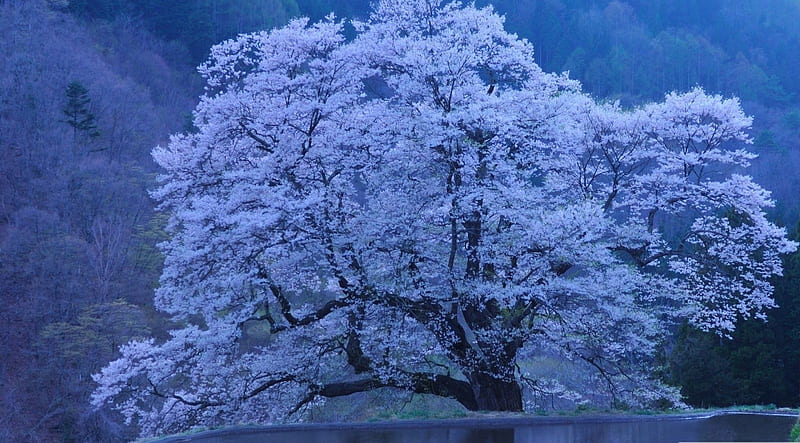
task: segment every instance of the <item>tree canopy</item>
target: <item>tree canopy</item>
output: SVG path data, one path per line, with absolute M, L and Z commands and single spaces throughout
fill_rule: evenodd
M 680 401 L 678 394 L 648 373 L 659 341 L 672 321 L 686 319 L 699 328 L 729 334 L 738 318 L 760 317 L 773 304 L 770 277 L 781 274 L 781 256 L 797 246 L 763 215 L 770 196 L 747 176 L 737 174 L 754 156 L 743 149 L 751 122 L 735 98 L 723 98 L 696 88 L 632 110 L 594 101 L 566 76 L 544 73 L 535 62 L 532 44 L 504 31 L 504 20 L 491 9 L 429 0 L 382 0 L 367 21 L 356 23 L 357 37 L 345 40 L 343 22 L 330 18 L 314 24 L 300 18 L 277 30 L 243 35 L 215 46 L 201 70 L 208 86 L 194 114 L 198 133 L 174 135 L 168 146 L 154 150 L 154 158 L 166 170 L 155 196 L 171 214 L 164 269 L 155 304 L 180 324 L 166 341 L 136 341 L 122 347 L 122 356 L 97 375 L 96 406 L 111 401 L 147 435 L 232 422 L 286 420 L 318 401 L 384 387 L 453 398 L 469 409 L 519 411 L 539 385 L 517 363 L 540 353 L 556 353 L 597 370 L 600 391 L 620 406 Z M 264 334 L 253 333 L 252 325 L 264 325 Z

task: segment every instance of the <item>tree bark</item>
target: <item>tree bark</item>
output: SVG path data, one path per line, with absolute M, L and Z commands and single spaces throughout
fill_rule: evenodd
M 469 376 L 469 381 L 458 380 L 445 375 L 434 375 L 416 374 L 410 388 L 414 392 L 424 394 L 430 394 L 453 399 L 457 401 L 470 411 L 496 411 L 519 412 L 523 411 L 521 388 L 516 380 L 502 380 L 483 373 L 474 373 Z M 384 387 L 407 389 L 410 387 L 382 381 L 376 378 L 369 377 L 364 379 L 329 384 L 321 387 L 311 394 L 330 398 L 350 395 L 355 393 L 369 391 Z
M 470 384 L 472 388 L 476 406 L 476 410 L 497 411 L 522 412 L 523 408 L 521 387 L 516 380 L 507 380 L 499 379 L 484 373 L 474 373 L 469 376 Z

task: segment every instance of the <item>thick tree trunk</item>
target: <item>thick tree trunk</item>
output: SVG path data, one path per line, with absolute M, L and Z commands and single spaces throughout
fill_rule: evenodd
M 516 381 L 501 380 L 482 373 L 473 373 L 468 381 L 460 380 L 444 375 L 433 375 L 419 374 L 413 379 L 411 388 L 415 393 L 430 394 L 454 399 L 471 411 L 500 411 L 519 412 L 523 411 L 521 388 Z M 407 389 L 407 385 L 398 385 L 386 382 L 376 378 L 369 377 L 363 379 L 329 384 L 319 387 L 310 394 L 301 404 L 305 404 L 317 395 L 330 398 L 345 396 L 360 392 L 365 392 L 384 387 Z
M 476 410 L 521 412 L 523 409 L 521 388 L 519 384 L 516 380 L 502 380 L 483 373 L 474 373 L 469 376 L 470 383 L 477 407 Z

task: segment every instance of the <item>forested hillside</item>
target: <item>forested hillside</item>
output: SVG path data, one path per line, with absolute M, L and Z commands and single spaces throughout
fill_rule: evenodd
M 753 134 L 755 151 L 761 155 L 751 172 L 760 183 L 773 192 L 778 204 L 774 215 L 790 226 L 795 223 L 800 203 L 795 197 L 800 180 L 782 166 L 800 162 L 795 148 L 800 142 L 800 84 L 796 80 L 800 74 L 800 59 L 795 55 L 800 38 L 800 3 L 790 0 L 728 2 L 720 1 L 605 1 L 583 0 L 573 1 L 543 0 L 539 1 L 492 1 L 499 11 L 506 14 L 509 28 L 532 40 L 537 51 L 537 61 L 547 71 L 567 71 L 595 96 L 616 100 L 627 106 L 658 97 L 671 90 L 683 91 L 699 84 L 709 91 L 741 97 L 745 111 L 755 116 Z
M 211 45 L 242 33 L 279 26 L 302 14 L 319 20 L 333 10 L 340 17 L 363 17 L 368 10 L 368 0 L 178 0 L 174 1 L 66 0 L 0 0 L 0 221 L 0 411 L 0 441 L 121 441 L 136 435 L 115 414 L 89 406 L 93 374 L 118 355 L 117 347 L 135 337 L 163 336 L 170 325 L 151 307 L 162 264 L 156 244 L 164 239 L 165 215 L 156 211 L 149 196 L 159 172 L 151 158 L 152 147 L 168 142 L 170 134 L 193 130 L 191 112 L 202 89 L 194 67 L 206 60 Z M 569 71 L 595 97 L 631 106 L 699 85 L 711 93 L 740 96 L 745 112 L 754 116 L 752 150 L 760 155 L 749 172 L 777 199 L 771 216 L 774 222 L 794 229 L 800 214 L 800 82 L 800 2 L 793 0 L 704 1 L 496 0 L 491 2 L 506 18 L 507 28 L 534 43 L 537 63 L 546 71 Z M 683 386 L 687 402 L 699 406 L 753 403 L 800 405 L 800 308 L 800 255 L 785 258 L 785 277 L 774 280 L 779 308 L 768 312 L 769 322 L 744 321 L 730 339 L 684 327 L 663 348 L 664 380 Z
M 0 441 L 95 441 L 110 437 L 121 439 L 132 435 L 101 413 L 92 412 L 87 403 L 93 384 L 90 375 L 115 355 L 117 346 L 133 337 L 165 327 L 151 314 L 152 292 L 160 271 L 160 259 L 154 245 L 161 237 L 162 219 L 155 215 L 146 190 L 154 185 L 155 168 L 150 158 L 151 147 L 166 140 L 169 133 L 182 130 L 193 101 L 192 76 L 181 50 L 152 36 L 135 22 L 122 17 L 90 24 L 49 8 L 43 1 L 0 2 L 0 60 L 0 244 L 0 410 Z

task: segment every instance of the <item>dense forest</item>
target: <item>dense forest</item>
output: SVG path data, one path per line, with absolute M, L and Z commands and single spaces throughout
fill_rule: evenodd
M 115 413 L 91 408 L 89 398 L 96 386 L 91 377 L 118 354 L 118 346 L 141 336 L 165 337 L 170 323 L 151 307 L 163 260 L 157 244 L 165 239 L 166 217 L 149 198 L 159 172 L 151 158 L 152 149 L 169 141 L 170 134 L 194 130 L 191 112 L 203 87 L 194 67 L 206 60 L 210 46 L 238 34 L 284 25 L 291 17 L 363 17 L 369 9 L 368 1 L 308 0 L 196 0 L 127 2 L 118 0 L 0 0 L 1 57 L 0 70 L 0 403 L 0 441 L 115 441 L 131 439 L 138 431 L 125 426 Z M 800 59 L 795 55 L 800 39 L 800 3 L 791 0 L 719 1 L 498 0 L 490 2 L 506 19 L 506 28 L 533 42 L 538 65 L 548 72 L 566 71 L 596 98 L 632 107 L 672 91 L 686 91 L 699 84 L 711 93 L 740 96 L 745 112 L 754 116 L 752 150 L 760 156 L 749 171 L 758 183 L 772 191 L 776 204 L 769 216 L 798 239 L 800 141 Z M 682 326 L 661 350 L 663 381 L 680 386 L 687 404 L 700 407 L 758 403 L 797 407 L 800 403 L 800 253 L 784 257 L 784 277 L 774 279 L 775 298 L 780 307 L 768 312 L 768 321 L 742 320 L 730 338 Z

